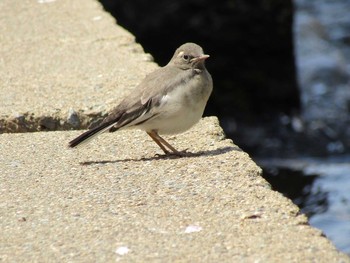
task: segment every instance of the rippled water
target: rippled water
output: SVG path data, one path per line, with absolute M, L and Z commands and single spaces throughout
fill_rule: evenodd
M 271 184 L 274 189 L 281 192 L 290 198 L 300 207 L 302 212 L 308 215 L 310 224 L 315 227 L 322 230 L 338 249 L 350 255 L 350 156 L 337 157 L 324 159 L 316 158 L 311 158 L 280 160 L 276 159 L 256 160 L 259 165 L 263 167 L 264 171 L 264 176 Z

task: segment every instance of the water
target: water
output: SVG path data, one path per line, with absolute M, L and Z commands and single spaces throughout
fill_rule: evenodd
M 338 249 L 349 255 L 350 255 L 350 156 L 341 156 L 343 157 L 321 158 L 283 159 L 275 159 L 255 160 L 259 165 L 263 167 L 264 171 L 264 177 L 271 183 L 272 187 L 292 199 L 294 203 L 300 207 L 302 212 L 308 216 L 310 224 L 315 227 L 322 230 Z

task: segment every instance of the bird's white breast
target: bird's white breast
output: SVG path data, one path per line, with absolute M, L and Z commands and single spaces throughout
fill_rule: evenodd
M 196 75 L 185 84 L 181 84 L 177 87 L 173 89 L 167 94 L 161 98 L 159 105 L 153 111 L 158 115 L 151 120 L 144 123 L 141 128 L 147 131 L 152 130 L 156 130 L 161 134 L 174 134 L 186 131 L 199 121 L 202 116 L 208 99 L 212 90 L 212 81 L 210 75 L 206 71 Z

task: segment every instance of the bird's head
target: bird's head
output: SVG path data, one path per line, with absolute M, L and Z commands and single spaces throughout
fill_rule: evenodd
M 201 69 L 205 68 L 205 61 L 209 56 L 209 55 L 204 54 L 203 49 L 198 45 L 194 43 L 186 43 L 182 45 L 175 51 L 175 52 L 169 64 L 180 68 L 185 70 L 188 69 Z

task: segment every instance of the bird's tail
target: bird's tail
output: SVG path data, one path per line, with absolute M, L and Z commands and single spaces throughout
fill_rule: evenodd
M 83 133 L 71 141 L 69 143 L 69 147 L 76 147 L 76 146 L 84 144 L 88 142 L 95 137 L 109 129 L 114 125 L 116 124 L 114 120 L 113 122 L 109 122 L 103 123 L 100 125 Z

